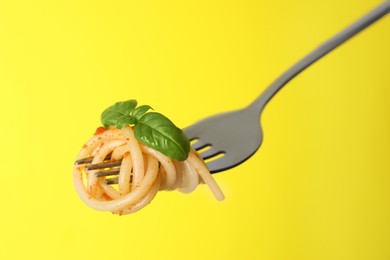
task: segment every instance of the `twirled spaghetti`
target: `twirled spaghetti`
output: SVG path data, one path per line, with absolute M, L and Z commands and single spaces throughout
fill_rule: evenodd
M 173 160 L 159 152 L 138 142 L 134 136 L 132 127 L 127 126 L 120 129 L 112 127 L 106 130 L 97 131 L 93 137 L 83 146 L 77 158 L 80 159 L 93 156 L 92 164 L 103 162 L 107 155 L 111 154 L 111 160 L 115 161 L 122 159 L 118 179 L 117 189 L 110 185 L 106 184 L 106 177 L 95 177 L 96 170 L 87 170 L 85 165 L 74 165 L 73 179 L 76 190 L 81 199 L 90 207 L 97 210 L 108 211 L 121 215 L 132 213 L 146 206 L 156 195 L 159 190 L 173 190 L 177 189 L 184 193 L 192 192 L 200 182 L 207 184 L 217 200 L 224 200 L 224 195 L 210 173 L 202 160 L 195 151 L 190 151 L 188 158 L 184 161 L 179 161 Z

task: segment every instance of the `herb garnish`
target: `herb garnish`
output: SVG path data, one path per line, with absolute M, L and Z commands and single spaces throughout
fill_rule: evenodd
M 134 125 L 134 134 L 137 140 L 146 145 L 164 154 L 172 159 L 179 160 L 183 160 L 187 159 L 190 149 L 190 143 L 183 131 L 172 123 L 168 118 L 161 114 L 156 112 L 147 112 L 153 108 L 147 105 L 137 106 L 137 101 L 133 99 L 125 101 L 118 102 L 103 111 L 101 115 L 101 121 L 104 127 L 115 126 L 120 129 L 128 125 Z

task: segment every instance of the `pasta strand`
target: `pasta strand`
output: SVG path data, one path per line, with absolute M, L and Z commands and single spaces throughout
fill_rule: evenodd
M 93 156 L 92 164 L 103 162 L 107 155 L 111 154 L 111 160 L 117 160 L 122 159 L 118 179 L 118 189 L 105 183 L 107 177 L 95 177 L 96 170 L 87 170 L 85 165 L 75 165 L 73 172 L 73 180 L 76 191 L 83 202 L 93 209 L 104 211 L 110 211 L 116 214 L 123 215 L 132 213 L 137 211 L 149 204 L 160 190 L 173 190 L 177 189 L 184 193 L 192 192 L 196 187 L 203 182 L 208 186 L 215 197 L 219 201 L 224 199 L 224 195 L 205 165 L 201 158 L 196 153 L 196 151 L 191 150 L 186 161 L 175 161 L 157 151 L 138 142 L 135 137 L 133 130 L 129 125 L 121 129 L 111 127 L 103 132 L 94 135 L 83 147 L 79 153 L 77 159 Z

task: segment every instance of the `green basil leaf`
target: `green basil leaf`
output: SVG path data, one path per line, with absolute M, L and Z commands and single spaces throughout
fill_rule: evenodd
M 137 107 L 137 101 L 132 99 L 127 101 L 118 102 L 105 110 L 101 115 L 101 121 L 105 128 L 111 125 L 120 129 L 128 125 L 134 125 L 134 133 L 137 140 L 150 147 L 166 155 L 172 159 L 179 160 L 183 160 L 187 159 L 190 149 L 190 142 L 181 129 L 177 127 L 167 118 L 160 113 L 152 112 L 147 112 L 152 109 L 149 105 L 144 105 Z
M 139 119 L 135 125 L 134 130 L 135 137 L 141 142 L 146 145 L 166 155 L 172 159 L 179 160 L 183 160 L 187 159 L 190 149 L 190 143 L 188 139 L 182 130 L 174 125 L 168 118 L 161 114 L 156 112 L 150 112 L 145 114 Z
M 132 115 L 138 120 L 149 110 L 153 108 L 152 107 L 148 105 L 144 105 L 140 106 L 136 108 L 132 111 Z
M 117 118 L 115 126 L 119 129 L 120 129 L 125 126 L 129 125 L 134 124 L 136 120 L 135 119 L 135 118 L 129 115 L 122 115 Z
M 116 126 L 117 128 L 121 128 L 126 125 L 135 123 L 135 119 L 129 114 L 136 108 L 137 104 L 137 101 L 132 99 L 132 100 L 125 101 L 121 102 L 118 102 L 106 109 L 101 115 L 101 121 L 103 125 L 107 128 L 110 125 Z

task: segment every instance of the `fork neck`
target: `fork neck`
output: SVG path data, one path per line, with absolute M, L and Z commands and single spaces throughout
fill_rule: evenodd
M 256 111 L 261 115 L 261 113 L 268 102 L 278 91 L 297 75 L 316 61 L 358 33 L 390 12 L 390 1 L 388 0 L 379 5 L 367 14 L 345 29 L 327 41 L 290 68 L 272 83 L 257 99 L 246 108 L 247 110 Z

